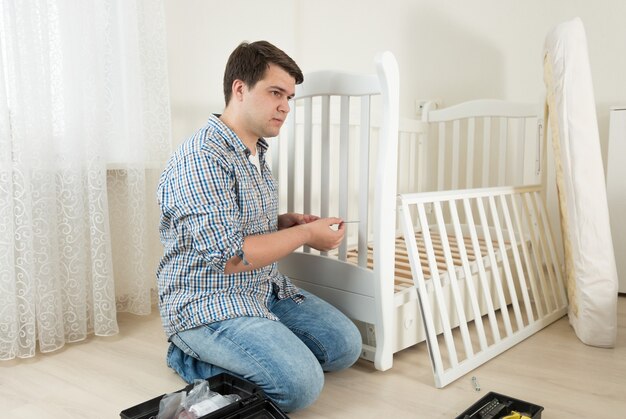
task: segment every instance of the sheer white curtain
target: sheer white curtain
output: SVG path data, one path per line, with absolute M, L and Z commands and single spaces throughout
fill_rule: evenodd
M 154 180 L 170 150 L 169 108 L 165 48 L 165 32 L 162 0 L 36 0 L 22 1 L 0 0 L 0 359 L 34 356 L 37 350 L 48 352 L 59 348 L 67 342 L 83 340 L 88 334 L 109 335 L 117 333 L 116 311 L 123 310 L 141 314 L 150 312 L 158 245 Z

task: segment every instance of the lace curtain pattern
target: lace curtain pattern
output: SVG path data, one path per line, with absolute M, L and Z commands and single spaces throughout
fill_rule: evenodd
M 141 314 L 150 313 L 158 246 L 155 194 L 155 179 L 170 151 L 169 98 L 166 66 L 163 0 L 94 0 L 88 1 L 52 0 L 0 1 L 0 360 L 29 357 L 60 348 L 66 343 L 83 340 L 91 333 L 104 336 L 117 334 L 116 310 Z

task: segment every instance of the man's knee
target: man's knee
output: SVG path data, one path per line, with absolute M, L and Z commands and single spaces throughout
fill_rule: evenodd
M 362 350 L 362 337 L 357 327 L 350 320 L 346 319 L 346 323 L 341 332 L 336 334 L 333 344 L 327 347 L 327 359 L 322 365 L 323 370 L 327 372 L 338 371 L 350 367 L 357 361 L 361 354 Z
M 324 383 L 324 374 L 318 363 L 307 366 L 304 365 L 300 368 L 274 376 L 272 381 L 276 384 L 271 388 L 265 389 L 266 395 L 272 399 L 283 411 L 289 412 L 305 408 L 313 403 L 320 396 Z

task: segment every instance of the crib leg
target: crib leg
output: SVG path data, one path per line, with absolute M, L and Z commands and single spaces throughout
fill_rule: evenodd
M 376 340 L 376 344 L 374 356 L 374 365 L 377 370 L 383 371 L 387 370 L 391 368 L 393 364 L 393 356 L 392 339 L 389 338 L 386 333 L 381 332 L 384 330 L 382 327 L 376 327 L 375 330 Z
M 375 356 L 374 365 L 377 370 L 383 371 L 387 370 L 391 368 L 393 364 L 393 353 L 389 350 L 384 350 L 378 347 Z

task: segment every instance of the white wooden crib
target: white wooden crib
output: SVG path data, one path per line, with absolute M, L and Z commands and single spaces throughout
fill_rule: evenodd
M 497 353 L 515 343 L 564 314 L 565 297 L 561 287 L 560 272 L 541 199 L 541 171 L 540 159 L 542 123 L 537 106 L 489 100 L 474 101 L 437 111 L 426 105 L 421 120 L 398 120 L 399 81 L 396 61 L 389 52 L 376 57 L 377 74 L 358 75 L 326 71 L 309 74 L 298 88 L 288 124 L 272 147 L 273 172 L 280 182 L 281 210 L 340 217 L 348 221 L 346 239 L 337 251 L 324 254 L 305 247 L 280 262 L 280 269 L 297 284 L 337 306 L 360 326 L 364 341 L 362 357 L 373 361 L 376 368 L 384 371 L 392 366 L 394 353 L 429 338 L 428 342 L 438 388 Z M 463 347 L 463 354 L 458 357 L 456 346 Z M 470 331 L 479 331 L 479 337 L 473 338 Z M 440 352 L 438 339 L 446 344 Z

